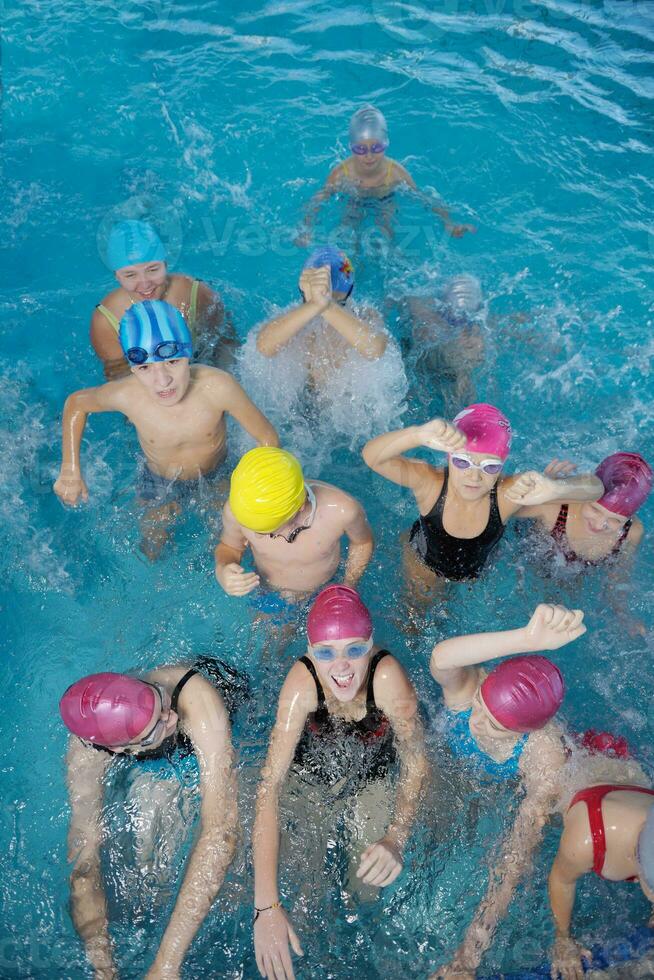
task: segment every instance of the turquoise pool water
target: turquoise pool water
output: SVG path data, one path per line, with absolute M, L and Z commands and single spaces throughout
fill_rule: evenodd
M 98 257 L 104 231 L 115 214 L 144 207 L 165 227 L 176 268 L 209 279 L 222 293 L 242 337 L 274 308 L 293 301 L 303 253 L 292 244 L 306 201 L 344 151 L 348 115 L 366 99 L 380 105 L 389 120 L 392 156 L 405 164 L 421 187 L 437 189 L 459 219 L 477 224 L 478 234 L 456 241 L 444 238 L 437 221 L 414 198 L 398 195 L 394 241 L 380 239 L 374 207 L 364 209 L 354 227 L 343 202 L 335 199 L 321 211 L 315 239 L 338 238 L 356 263 L 358 295 L 381 307 L 398 339 L 406 333 L 399 296 L 433 294 L 444 277 L 464 270 L 479 276 L 488 300 L 485 367 L 474 376 L 478 397 L 498 403 L 514 422 L 516 470 L 566 454 L 588 467 L 617 448 L 637 449 L 653 460 L 651 379 L 654 177 L 652 137 L 654 21 L 648 0 L 399 3 L 394 0 L 265 3 L 103 2 L 22 0 L 4 8 L 4 191 L 0 205 L 2 337 L 0 482 L 5 683 L 3 791 L 1 976 L 81 978 L 90 974 L 67 912 L 65 737 L 55 705 L 69 681 L 93 670 L 143 668 L 209 650 L 251 671 L 259 690 L 236 729 L 245 842 L 277 690 L 289 662 L 260 664 L 266 635 L 213 581 L 211 523 L 201 514 L 189 513 L 161 561 L 149 567 L 138 556 L 133 482 L 137 446 L 130 428 L 113 418 L 94 418 L 87 431 L 86 474 L 92 501 L 81 511 L 65 513 L 49 490 L 59 459 L 59 419 L 65 393 L 100 379 L 88 342 L 88 315 L 112 282 Z M 396 624 L 401 605 L 397 531 L 414 517 L 409 496 L 369 474 L 346 444 L 331 449 L 320 427 L 305 460 L 308 471 L 355 492 L 366 505 L 379 543 L 361 591 L 375 613 L 378 634 L 410 669 L 432 721 L 441 707 L 425 667 L 432 644 L 445 634 L 521 624 L 539 599 L 564 601 L 587 610 L 588 634 L 556 657 L 569 683 L 564 715 L 576 730 L 592 725 L 621 731 L 652 766 L 652 639 L 631 639 L 617 624 L 598 576 L 545 575 L 528 539 L 507 533 L 490 573 L 473 587 L 453 586 L 447 620 L 434 609 L 421 634 L 405 637 Z M 301 977 L 424 976 L 452 951 L 484 886 L 485 864 L 498 838 L 503 801 L 485 790 L 479 795 L 447 765 L 416 833 L 406 872 L 382 904 L 352 917 L 338 890 L 338 859 L 323 890 L 293 913 L 307 955 L 297 970 Z M 183 977 L 253 977 L 250 867 L 244 842 L 218 900 L 189 955 Z M 544 901 L 545 869 L 557 838 L 552 829 L 532 879 L 518 896 L 481 971 L 517 971 L 544 960 L 551 937 Z M 151 961 L 171 896 L 139 881 L 114 879 L 110 891 L 121 976 L 141 977 Z M 647 906 L 636 890 L 592 880 L 580 887 L 576 930 L 589 942 L 614 941 L 645 921 Z M 652 545 L 646 540 L 629 586 L 613 596 L 651 627 Z M 438 382 L 409 401 L 406 421 L 442 410 Z M 187 787 L 178 802 L 188 821 L 194 804 Z M 450 813 L 459 800 L 464 819 L 452 833 Z M 281 882 L 292 902 L 294 887 L 288 863 Z M 356 417 L 352 441 L 365 439 L 363 421 Z M 433 759 L 440 761 L 438 737 L 430 732 Z

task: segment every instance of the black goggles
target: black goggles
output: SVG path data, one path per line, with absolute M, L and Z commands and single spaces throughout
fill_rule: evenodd
M 126 353 L 126 358 L 131 364 L 138 365 L 144 364 L 150 357 L 154 357 L 159 360 L 165 360 L 177 357 L 188 356 L 186 352 L 186 345 L 172 341 L 159 343 L 152 352 L 140 347 L 130 348 Z

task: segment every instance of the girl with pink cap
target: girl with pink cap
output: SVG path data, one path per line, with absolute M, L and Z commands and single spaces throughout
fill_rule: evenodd
M 448 715 L 447 737 L 453 754 L 496 779 L 518 778 L 522 798 L 495 872 L 491 877 L 487 891 L 452 962 L 434 973 L 433 978 L 472 978 L 520 879 L 529 867 L 531 856 L 540 839 L 542 827 L 555 808 L 560 791 L 565 757 L 563 730 L 552 721 L 564 698 L 564 682 L 558 667 L 537 652 L 557 649 L 580 637 L 586 631 L 581 610 L 570 611 L 560 606 L 539 605 L 526 626 L 512 630 L 454 637 L 437 644 L 431 656 L 431 673 L 441 686 Z M 510 657 L 488 673 L 481 665 L 501 657 Z
M 547 467 L 543 475 L 529 474 L 514 486 L 514 495 L 526 494 L 533 503 L 520 509 L 517 516 L 535 518 L 549 531 L 554 541 L 554 553 L 559 553 L 568 564 L 576 563 L 582 567 L 598 565 L 621 554 L 632 554 L 640 543 L 644 532 L 643 524 L 635 514 L 651 493 L 654 475 L 648 463 L 638 453 L 618 452 L 605 458 L 595 470 L 599 499 L 579 502 L 550 503 L 549 485 L 556 482 L 557 477 L 569 473 L 573 467 L 569 463 L 555 461 Z M 534 499 L 539 492 L 544 497 L 542 502 Z
M 451 423 L 439 418 L 422 425 L 384 434 L 368 442 L 363 451 L 363 459 L 374 471 L 392 481 L 413 490 L 420 516 L 411 529 L 405 562 L 410 579 L 421 582 L 426 594 L 432 590 L 437 578 L 456 580 L 474 579 L 479 575 L 504 532 L 508 519 L 530 501 L 529 494 L 516 501 L 512 491 L 520 476 L 503 476 L 503 469 L 510 450 L 512 432 L 510 422 L 500 410 L 486 402 L 465 407 Z M 553 480 L 549 499 L 593 499 L 596 483 L 584 477 L 564 479 L 558 487 Z M 448 454 L 448 464 L 444 469 L 404 455 L 406 451 L 421 447 Z
M 282 904 L 278 888 L 279 831 L 279 799 L 289 772 L 294 796 L 306 809 L 308 825 L 297 829 L 304 840 L 304 880 L 310 880 L 306 865 L 317 857 L 322 875 L 326 840 L 319 851 L 305 842 L 320 824 L 317 811 L 326 809 L 332 819 L 326 831 L 333 837 L 333 822 L 343 815 L 350 835 L 351 858 L 346 888 L 363 893 L 390 885 L 402 871 L 402 851 L 408 839 L 427 769 L 415 690 L 399 662 L 388 651 L 375 646 L 370 614 L 354 589 L 334 584 L 322 590 L 311 607 L 307 622 L 308 651 L 291 669 L 284 682 L 257 797 L 253 842 L 255 885 L 254 946 L 260 975 L 277 980 L 292 980 L 294 975 L 289 944 L 297 955 L 303 955 L 299 939 Z M 388 776 L 398 755 L 400 767 L 394 810 Z M 296 813 L 293 824 L 301 823 Z
M 102 822 L 105 776 L 115 758 L 128 757 L 135 763 L 158 758 L 170 773 L 177 772 L 181 759 L 193 752 L 199 764 L 201 805 L 200 828 L 177 899 L 148 977 L 178 976 L 185 954 L 219 889 L 234 852 L 237 829 L 236 785 L 232 768 L 233 755 L 228 710 L 244 692 L 243 680 L 228 665 L 209 657 L 201 657 L 193 667 L 164 666 L 141 678 L 110 672 L 89 675 L 72 684 L 60 699 L 60 714 L 71 735 L 67 758 L 67 777 L 70 799 L 69 859 L 72 863 L 71 882 L 71 915 L 97 977 L 119 976 L 114 961 L 101 868 Z M 147 830 L 148 813 L 139 813 L 139 820 Z

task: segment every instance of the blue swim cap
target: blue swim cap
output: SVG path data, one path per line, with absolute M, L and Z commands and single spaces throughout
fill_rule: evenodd
M 114 226 L 109 234 L 106 249 L 107 264 L 114 271 L 129 265 L 145 262 L 166 261 L 166 255 L 165 248 L 154 228 L 148 223 L 137 220 L 125 220 Z
M 637 847 L 637 858 L 640 871 L 640 875 L 645 881 L 650 890 L 654 892 L 654 804 L 649 810 L 644 826 L 639 836 Z
M 155 300 L 148 300 L 132 305 L 124 314 L 120 322 L 119 339 L 125 356 L 133 364 L 151 363 L 176 358 L 192 356 L 192 338 L 184 317 L 178 309 L 165 301 Z
M 354 272 L 351 262 L 345 253 L 334 245 L 325 245 L 314 250 L 306 261 L 303 268 L 319 268 L 326 265 L 331 268 L 331 276 L 332 290 L 344 293 L 349 295 L 353 287 L 354 281 Z

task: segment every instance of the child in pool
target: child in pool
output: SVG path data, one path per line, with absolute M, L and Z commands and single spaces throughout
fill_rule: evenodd
M 71 807 L 69 835 L 71 917 L 97 977 L 117 977 L 110 934 L 101 863 L 103 836 L 102 814 L 107 770 L 117 758 L 129 757 L 137 765 L 147 760 L 161 759 L 164 767 L 169 760 L 194 753 L 199 764 L 201 809 L 199 827 L 177 898 L 153 963 L 146 976 L 150 980 L 162 977 L 179 977 L 184 956 L 220 888 L 235 849 L 237 834 L 237 786 L 233 770 L 233 756 L 228 709 L 232 669 L 210 658 L 202 658 L 193 666 L 163 666 L 141 678 L 111 672 L 86 676 L 67 689 L 60 701 L 61 717 L 71 733 L 67 755 L 67 778 Z
M 555 461 L 547 467 L 543 475 L 528 474 L 514 485 L 513 492 L 516 497 L 523 493 L 528 494 L 532 503 L 520 509 L 517 516 L 536 518 L 541 526 L 548 530 L 555 543 L 554 551 L 561 554 L 567 563 L 578 563 L 587 567 L 601 564 L 619 555 L 632 554 L 641 542 L 644 531 L 643 524 L 635 514 L 650 494 L 654 477 L 652 470 L 643 457 L 636 453 L 618 452 L 604 459 L 595 471 L 595 475 L 601 482 L 603 492 L 596 501 L 551 503 L 550 488 L 552 480 L 569 473 L 574 467 L 566 462 Z M 540 493 L 543 498 L 542 502 L 534 498 Z
M 465 407 L 450 424 L 442 419 L 379 436 L 367 443 L 363 451 L 364 462 L 380 475 L 412 490 L 421 515 L 413 526 L 405 553 L 406 569 L 412 582 L 420 582 L 427 595 L 439 579 L 463 580 L 477 578 L 503 534 L 508 520 L 532 500 L 523 482 L 540 474 L 504 477 L 502 471 L 510 450 L 512 428 L 507 418 L 494 406 L 481 403 Z M 595 477 L 583 476 L 548 482 L 546 488 L 550 500 L 594 500 L 601 494 L 601 482 Z M 402 455 L 406 450 L 421 447 L 448 453 L 448 466 L 444 469 Z M 514 493 L 514 486 L 521 479 L 519 496 Z M 539 483 L 539 493 L 546 492 Z
M 143 548 L 152 558 L 162 543 L 155 529 L 157 524 L 164 524 L 179 513 L 181 504 L 189 500 L 202 478 L 212 479 L 227 455 L 225 413 L 232 415 L 255 440 L 263 445 L 278 445 L 277 433 L 235 380 L 226 372 L 209 366 L 188 364 L 192 350 L 190 333 L 180 310 L 163 301 L 145 301 L 129 308 L 121 320 L 120 339 L 123 351 L 131 366 L 131 376 L 96 387 L 73 392 L 64 405 L 62 465 L 54 490 L 63 503 L 73 506 L 88 499 L 88 491 L 81 471 L 80 446 L 88 414 L 95 412 L 121 412 L 134 424 L 146 461 L 139 490 L 141 500 L 160 505 L 146 515 L 152 552 L 147 544 Z
M 296 244 L 306 245 L 316 212 L 323 201 L 339 191 L 353 191 L 360 197 L 384 199 L 390 196 L 396 188 L 402 185 L 419 194 L 420 198 L 442 219 L 446 232 L 453 237 L 461 237 L 467 232 L 475 232 L 475 228 L 468 224 L 455 224 L 450 221 L 448 209 L 435 203 L 429 196 L 418 191 L 416 184 L 406 169 L 400 164 L 385 155 L 389 142 L 386 120 L 379 110 L 370 105 L 366 105 L 353 114 L 349 126 L 349 144 L 352 155 L 333 169 L 330 173 L 323 189 L 314 196 L 305 215 L 305 227 Z
M 228 595 L 243 597 L 258 587 L 262 581 L 270 588 L 299 597 L 310 594 L 330 580 L 336 573 L 340 560 L 340 545 L 343 535 L 349 539 L 349 547 L 343 582 L 351 587 L 358 582 L 372 555 L 374 540 L 363 508 L 353 497 L 336 487 L 321 481 L 305 481 L 299 461 L 287 451 L 274 448 L 259 448 L 245 454 L 232 474 L 229 499 L 223 510 L 223 533 L 215 552 L 217 580 Z M 246 572 L 240 564 L 245 550 L 250 547 L 257 572 Z
M 299 282 L 299 287 L 303 300 L 301 304 L 264 324 L 257 335 L 257 350 L 266 357 L 274 357 L 290 343 L 299 348 L 300 333 L 304 328 L 320 323 L 320 334 L 310 336 L 302 351 L 307 361 L 307 369 L 313 382 L 318 385 L 325 374 L 338 370 L 348 349 L 353 349 L 365 359 L 374 360 L 382 356 L 386 348 L 388 337 L 379 314 L 373 309 L 363 308 L 356 314 L 350 311 L 346 305 L 354 287 L 354 271 L 348 257 L 337 247 L 330 245 L 314 250 L 305 263 Z
M 209 342 L 211 348 L 216 348 L 216 365 L 229 368 L 237 340 L 221 299 L 203 282 L 185 275 L 168 273 L 165 248 L 154 228 L 146 222 L 126 219 L 112 228 L 107 241 L 106 257 L 120 287 L 112 291 L 97 305 L 91 318 L 90 337 L 94 351 L 102 362 L 105 376 L 108 381 L 127 375 L 131 367 L 124 356 L 119 340 L 120 322 L 127 309 L 134 304 L 148 300 L 165 300 L 178 309 L 185 317 L 197 348 L 199 341 Z
M 586 633 L 581 610 L 570 611 L 560 606 L 538 605 L 527 626 L 513 630 L 454 637 L 437 644 L 431 656 L 431 673 L 441 687 L 450 720 L 448 736 L 452 753 L 497 779 L 520 778 L 519 787 L 524 793 L 497 866 L 504 871 L 491 878 L 485 895 L 451 964 L 433 973 L 432 978 L 474 979 L 481 957 L 490 944 L 498 921 L 502 917 L 540 839 L 543 826 L 555 808 L 560 792 L 566 758 L 562 729 L 552 721 L 564 698 L 563 678 L 557 667 L 545 657 L 531 655 L 533 651 L 556 650 Z M 511 657 L 487 674 L 482 665 L 500 657 Z
M 389 652 L 374 645 L 371 616 L 354 589 L 331 585 L 317 596 L 307 618 L 308 653 L 289 670 L 280 693 L 276 718 L 258 792 L 253 837 L 255 896 L 254 946 L 260 974 L 273 980 L 294 980 L 289 944 L 297 955 L 303 955 L 299 940 L 281 902 L 278 887 L 279 837 L 279 798 L 289 775 L 300 801 L 308 796 L 312 801 L 306 828 L 295 821 L 303 846 L 303 873 L 318 860 L 321 877 L 324 849 L 307 847 L 307 839 L 322 822 L 333 836 L 333 825 L 350 798 L 358 819 L 345 819 L 350 837 L 350 864 L 346 886 L 349 891 L 388 887 L 402 871 L 404 852 L 428 770 L 415 690 L 400 664 Z M 395 795 L 387 777 L 398 756 L 400 773 Z M 338 795 L 328 792 L 338 785 Z

